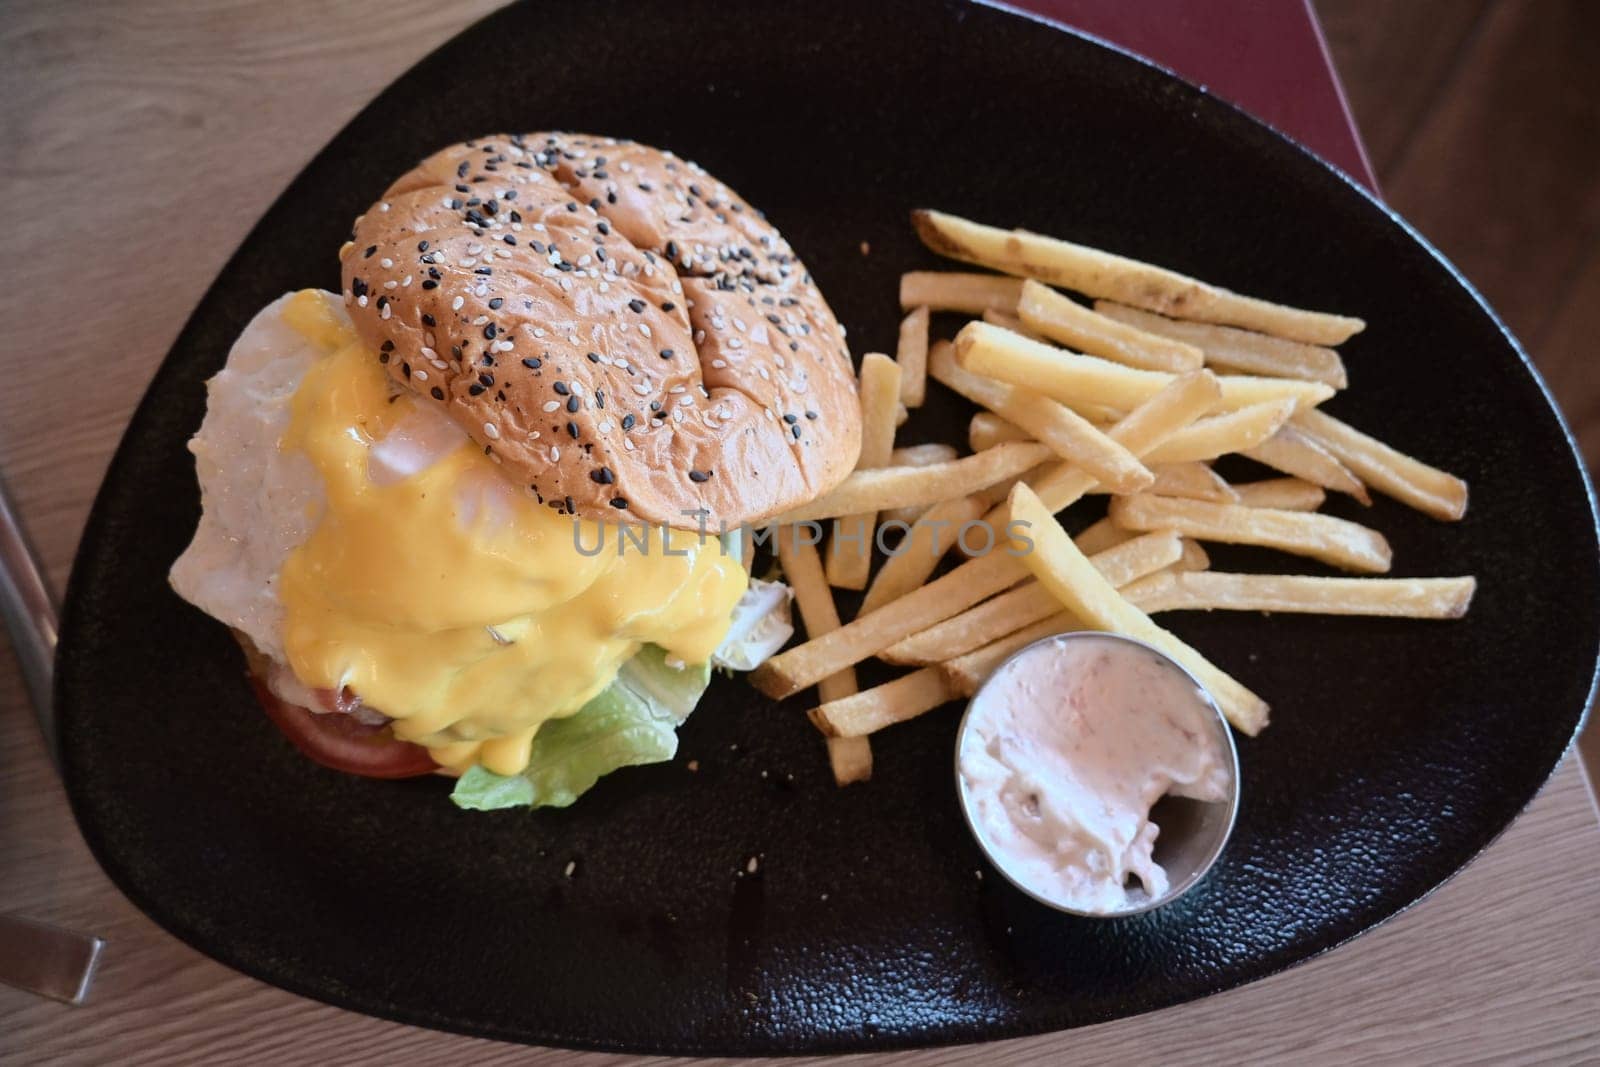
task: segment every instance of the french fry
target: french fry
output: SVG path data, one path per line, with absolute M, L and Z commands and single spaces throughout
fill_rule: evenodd
M 1108 516 L 1090 525 L 1074 539 L 1080 550 L 1085 554 L 1091 556 L 1129 540 L 1137 535 L 1118 525 Z
M 1217 379 L 1209 371 L 1201 370 L 1180 376 L 1110 429 L 1108 435 L 1138 456 L 1148 452 L 1174 432 L 1188 425 L 1216 404 L 1220 395 Z M 1063 510 L 1095 487 L 1094 478 L 1070 463 L 1061 462 L 1030 478 L 1027 483 L 1052 512 Z M 998 526 L 1004 523 L 1004 504 L 998 504 L 984 520 Z
M 973 415 L 969 423 L 968 444 L 972 451 L 981 452 L 997 444 L 1012 441 L 1031 441 L 1032 437 L 1025 431 L 990 411 L 981 411 Z
M 903 319 L 899 330 L 896 359 L 901 369 L 900 382 L 900 401 L 908 408 L 917 408 L 924 402 L 930 313 L 928 305 L 919 305 Z
M 1191 572 L 1206 571 L 1210 566 L 1209 556 L 1199 542 L 1191 538 L 1181 538 L 1182 552 L 1180 559 L 1167 570 Z
M 966 496 L 932 505 L 913 525 L 873 580 L 860 606 L 860 612 L 865 614 L 924 584 L 946 552 L 956 543 L 966 524 L 980 519 L 987 509 L 986 501 L 976 496 Z
M 827 736 L 835 738 L 864 738 L 882 728 L 917 717 L 953 699 L 958 695 L 941 670 L 930 666 L 876 687 L 811 709 L 807 714 L 815 726 Z
M 1174 573 L 1169 571 L 1148 576 L 1123 589 L 1124 596 L 1147 613 L 1186 610 L 1230 610 L 1445 619 L 1465 616 L 1476 588 L 1475 578 L 1338 578 L 1292 575 L 1205 573 Z
M 899 664 L 931 664 L 954 658 L 1061 610 L 1053 595 L 1036 582 L 1027 582 L 891 646 L 880 655 L 887 662 Z M 1180 537 L 1167 531 L 1140 536 L 1090 557 L 1090 561 L 1110 584 L 1118 588 L 1180 562 L 1183 551 Z
M 983 312 L 980 319 L 987 323 L 1010 331 L 1034 340 L 1043 340 L 1043 336 L 1027 326 L 1016 315 L 991 309 Z
M 1297 511 L 1317 511 L 1325 501 L 1326 494 L 1322 487 L 1298 478 L 1286 477 L 1239 484 L 1232 487 L 1237 498 L 1235 502 L 1250 507 L 1258 507 Z
M 749 676 L 753 685 L 773 699 L 783 699 L 840 670 L 875 655 L 905 637 L 953 615 L 1017 583 L 1028 573 L 1017 558 L 1000 549 L 968 562 L 921 587 L 835 630 L 771 657 Z
M 1095 302 L 1094 310 L 1104 316 L 1155 335 L 1186 343 L 1202 351 L 1207 365 L 1226 367 L 1247 374 L 1321 381 L 1339 390 L 1348 387 L 1348 377 L 1340 356 L 1331 348 L 1288 340 L 1234 327 L 1176 320 L 1112 302 L 1100 300 Z
M 889 467 L 921 467 L 939 463 L 951 462 L 960 457 L 955 447 L 940 443 L 929 443 L 902 447 L 892 450 Z M 879 513 L 879 527 L 892 523 L 910 525 L 915 523 L 928 509 L 926 505 L 886 509 Z
M 872 771 L 872 753 L 869 739 L 865 737 L 830 737 L 825 739 L 832 773 L 836 783 L 840 787 L 870 779 Z
M 817 552 L 811 541 L 802 536 L 802 527 L 781 527 L 775 532 L 777 553 L 809 638 L 840 628 L 840 619 Z M 865 739 L 830 738 L 827 745 L 831 769 L 837 785 L 841 786 L 870 779 L 872 766 L 870 743 Z M 858 685 L 854 668 L 849 667 L 818 681 L 818 700 L 825 703 L 844 698 L 858 692 Z
M 1254 736 L 1266 725 L 1269 713 L 1266 703 L 1183 642 L 1150 620 L 1148 616 L 1119 595 L 1076 547 L 1042 501 L 1024 484 L 1014 489 L 1009 505 L 1013 520 L 1027 523 L 1033 550 L 1021 557 L 1023 565 L 1059 599 L 1068 612 L 1088 627 L 1116 632 L 1148 643 L 1184 666 L 1210 692 L 1229 721 L 1244 733 Z
M 925 305 L 933 311 L 946 311 L 980 315 L 986 310 L 1014 311 L 1020 297 L 1022 283 L 1019 279 L 989 274 L 957 272 L 914 271 L 902 275 L 900 285 L 900 302 L 903 310 Z
M 888 466 L 897 467 L 922 467 L 956 460 L 960 454 L 954 446 L 941 443 L 926 443 L 895 448 L 891 451 Z
M 956 363 L 951 345 L 938 345 L 929 356 L 929 373 L 938 381 L 1024 430 L 1039 442 L 1047 445 L 1060 457 L 1079 466 L 1112 492 L 1135 493 L 1153 483 L 1153 476 L 1132 453 L 1069 408 L 1050 399 L 966 371 Z
M 1272 437 L 1258 445 L 1241 453 L 1248 458 L 1286 474 L 1303 479 L 1331 491 L 1341 492 L 1351 496 L 1364 505 L 1370 505 L 1371 501 L 1363 482 L 1332 453 L 1291 424 L 1283 427 Z
M 1043 394 L 1071 407 L 1092 404 L 1129 411 L 1170 383 L 1175 376 L 1164 372 L 1139 369 L 1049 346 L 981 322 L 970 322 L 958 333 L 955 343 L 955 362 L 971 373 L 993 378 Z M 1270 401 L 1292 399 L 1302 408 L 1313 407 L 1332 396 L 1335 390 L 1322 383 L 1279 378 L 1232 376 L 1219 379 L 1222 390 L 1221 408 L 1227 410 Z
M 940 664 L 940 670 L 959 696 L 971 697 L 1000 664 L 1021 648 L 1048 637 L 1085 629 L 1070 613 L 1059 611 L 1045 619 L 973 651 Z
M 1295 401 L 1288 399 L 1249 405 L 1202 420 L 1173 435 L 1147 455 L 1151 462 L 1168 463 L 1212 460 L 1220 456 L 1253 448 L 1272 437 L 1295 413 Z
M 862 420 L 862 436 L 857 471 L 883 467 L 891 461 L 895 428 L 893 418 L 899 395 L 901 371 L 899 365 L 881 353 L 869 353 L 863 358 L 860 371 L 860 401 Z M 826 573 L 830 584 L 836 587 L 859 590 L 866 586 L 870 569 L 877 511 L 873 508 L 865 508 L 855 513 L 841 517 L 834 523 L 834 536 L 829 540 Z
M 1437 519 L 1455 521 L 1464 517 L 1468 502 L 1468 487 L 1465 481 L 1413 458 L 1324 413 L 1299 411 L 1294 420 L 1296 426 L 1338 459 L 1373 488 Z
M 1019 582 L 1027 571 L 1014 557 L 1001 550 L 968 561 L 931 582 L 836 630 L 772 657 L 749 676 L 753 685 L 769 696 L 780 700 L 839 670 L 873 656 L 906 637 L 954 615 Z M 1189 423 L 1216 403 L 1220 392 L 1215 377 L 1203 369 L 1178 378 L 1112 428 L 1111 436 L 1137 454 L 1152 448 L 1173 431 Z M 1069 506 L 1095 485 L 1091 476 L 1069 464 L 1058 464 L 1038 480 L 1038 496 L 1053 512 Z M 984 518 L 997 532 L 1012 533 L 1007 504 L 1001 503 Z M 1035 448 L 1032 456 L 1042 458 L 1043 447 L 1012 443 L 988 451 Z M 865 472 L 852 478 L 864 478 L 893 472 Z M 829 516 L 826 506 L 812 519 Z
M 1013 442 L 950 462 L 918 467 L 887 468 L 856 471 L 829 493 L 771 521 L 790 524 L 832 518 L 868 510 L 930 505 L 949 498 L 966 495 L 1022 473 L 1052 456 L 1049 448 L 1041 444 Z
M 1156 479 L 1147 491 L 1156 495 L 1190 498 L 1220 503 L 1239 503 L 1239 496 L 1230 485 L 1203 462 L 1151 463 L 1149 468 Z
M 1023 324 L 1034 332 L 1073 349 L 1133 367 L 1177 373 L 1200 368 L 1206 359 L 1200 348 L 1137 327 L 1093 311 L 1035 281 L 1025 281 L 1017 311 Z
M 1118 524 L 1133 530 L 1171 530 L 1200 540 L 1263 546 L 1317 559 L 1348 570 L 1367 573 L 1388 572 L 1392 556 L 1389 545 L 1380 533 L 1355 523 L 1323 514 L 1215 504 L 1198 501 L 1140 495 L 1112 499 L 1109 516 Z
M 912 222 L 924 244 L 939 255 L 1026 277 L 1101 298 L 1179 318 L 1233 325 L 1312 344 L 1340 344 L 1365 326 L 1360 319 L 1303 310 L 1237 294 L 1166 269 L 1061 240 L 1021 231 L 1006 231 L 935 211 L 913 211 Z

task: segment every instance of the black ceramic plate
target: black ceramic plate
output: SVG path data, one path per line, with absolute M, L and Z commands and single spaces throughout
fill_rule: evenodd
M 1002 11 L 954 4 L 526 5 L 492 16 L 423 62 L 366 109 L 283 194 L 202 301 L 135 415 L 94 509 L 71 583 L 61 643 L 58 697 L 67 786 L 86 838 L 115 883 L 164 927 L 217 959 L 277 985 L 356 1010 L 438 1028 L 546 1044 L 719 1053 L 867 1049 L 990 1038 L 1077 1026 L 1162 1007 L 1256 979 L 1334 946 L 1411 904 L 1469 861 L 1522 810 L 1568 747 L 1591 694 L 1600 626 L 1600 577 L 1591 498 L 1568 436 L 1517 345 L 1452 269 L 1381 206 L 1299 149 L 1195 88 L 1104 46 Z M 1089 922 L 1046 911 L 991 874 L 962 824 L 950 775 L 955 706 L 882 734 L 871 784 L 835 790 L 799 699 L 777 708 L 739 681 L 718 681 L 686 729 L 675 763 L 614 774 L 571 810 L 473 815 L 455 811 L 438 779 L 387 785 L 326 772 L 294 753 L 253 704 L 227 633 L 169 593 L 164 574 L 193 531 L 199 504 L 185 441 L 202 419 L 203 386 L 252 312 L 288 288 L 337 285 L 335 254 L 352 218 L 397 174 L 434 147 L 478 133 L 566 127 L 637 137 L 700 161 L 767 211 L 808 261 L 861 352 L 895 343 L 897 274 L 938 264 L 912 239 L 906 211 L 922 204 L 1061 235 L 1169 265 L 1251 294 L 1363 315 L 1371 327 L 1344 348 L 1354 386 L 1330 410 L 1470 479 L 1474 500 L 1465 522 L 1441 525 L 1391 502 L 1332 508 L 1386 531 L 1401 575 L 1476 573 L 1482 581 L 1470 618 L 1454 623 L 1226 615 L 1173 617 L 1174 628 L 1273 702 L 1272 728 L 1240 745 L 1246 794 L 1231 849 L 1202 887 L 1176 905 L 1133 920 Z M 960 440 L 966 411 L 940 396 L 911 424 L 917 437 Z M 1269 557 L 1217 553 L 1235 567 L 1270 563 Z

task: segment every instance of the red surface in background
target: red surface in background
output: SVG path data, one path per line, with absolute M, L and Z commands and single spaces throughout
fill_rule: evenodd
M 1246 110 L 1297 141 L 1376 192 L 1378 187 L 1308 0 L 1013 0 L 1014 5 L 1109 41 L 1152 60 Z

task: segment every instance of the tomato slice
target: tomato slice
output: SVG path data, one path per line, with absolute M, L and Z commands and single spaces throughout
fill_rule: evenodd
M 434 773 L 438 768 L 425 747 L 396 739 L 388 726 L 362 723 L 351 714 L 319 713 L 285 701 L 273 694 L 259 678 L 251 674 L 250 681 L 256 696 L 268 716 L 300 752 L 320 765 L 358 776 L 383 779 L 407 778 Z

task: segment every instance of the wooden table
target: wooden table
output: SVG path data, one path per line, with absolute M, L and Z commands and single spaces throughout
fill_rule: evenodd
M 298 0 L 261 4 L 144 0 L 140 4 L 12 2 L 0 27 L 0 95 L 6 110 L 0 129 L 0 215 L 7 238 L 8 388 L 0 391 L 0 461 L 55 583 L 64 582 L 85 513 L 129 411 L 196 300 L 244 233 L 298 168 L 368 99 L 425 52 L 495 3 L 327 5 Z M 880 1062 L 936 1063 L 1160 1058 L 1169 1062 L 1439 1060 L 1459 1063 L 1600 1056 L 1600 829 L 1580 772 L 1569 757 L 1527 813 L 1478 862 L 1424 903 L 1359 942 L 1267 981 L 1153 1016 L 1006 1044 L 885 1056 Z M 621 1058 L 524 1049 L 397 1026 L 304 1000 L 225 969 L 160 931 L 113 889 L 83 847 L 27 711 L 15 665 L 0 658 L 0 908 L 103 934 L 111 943 L 89 1005 L 75 1010 L 0 987 L 0 1061 L 103 1062 L 386 1062 L 396 1060 L 621 1062 Z

